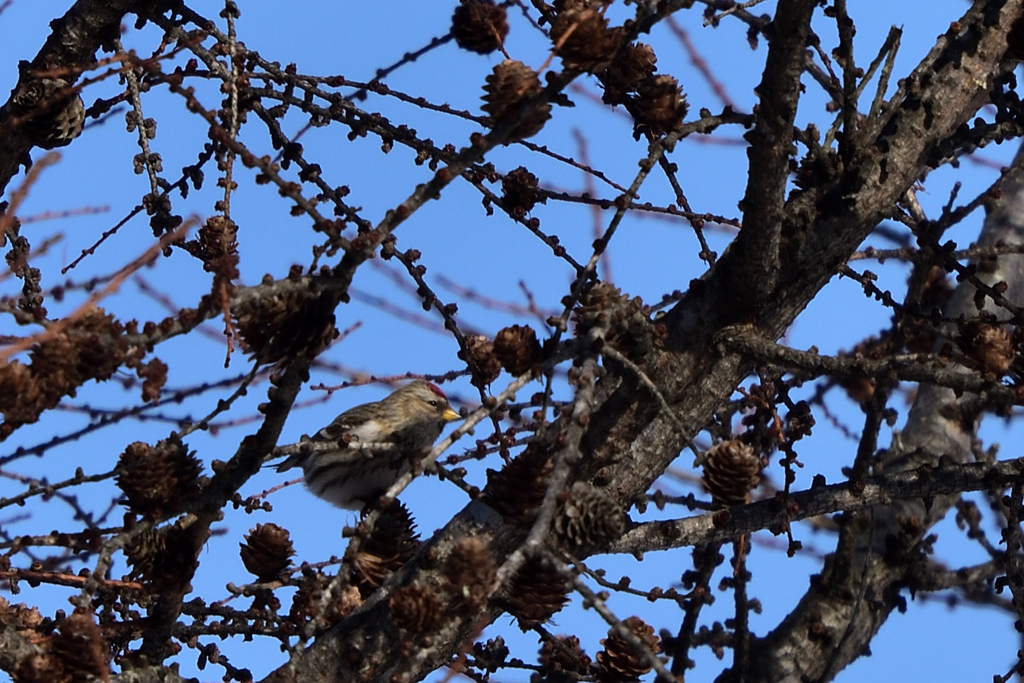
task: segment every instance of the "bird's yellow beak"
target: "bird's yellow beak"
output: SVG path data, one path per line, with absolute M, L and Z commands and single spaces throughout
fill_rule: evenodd
M 461 419 L 461 415 L 450 407 L 442 414 L 442 418 L 447 422 L 456 420 Z

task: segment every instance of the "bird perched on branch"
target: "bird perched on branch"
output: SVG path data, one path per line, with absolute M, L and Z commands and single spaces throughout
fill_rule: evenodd
M 411 470 L 415 458 L 431 447 L 439 436 L 445 424 L 460 417 L 439 387 L 424 380 L 413 380 L 381 400 L 356 406 L 344 412 L 308 440 L 312 448 L 291 455 L 277 467 L 278 473 L 301 466 L 307 487 L 317 496 L 343 509 L 358 510 L 381 495 L 396 481 Z

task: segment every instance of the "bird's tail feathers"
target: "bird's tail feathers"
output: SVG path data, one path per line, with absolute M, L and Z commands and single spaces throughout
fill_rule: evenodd
M 276 465 L 272 464 L 265 465 L 268 467 L 275 467 L 277 472 L 283 472 L 298 467 L 302 467 L 310 454 L 301 452 L 292 454 Z

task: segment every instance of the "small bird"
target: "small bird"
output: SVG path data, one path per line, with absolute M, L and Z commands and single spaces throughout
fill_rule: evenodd
M 341 508 L 359 510 L 382 494 L 398 479 L 411 470 L 413 459 L 434 444 L 446 423 L 460 418 L 438 386 L 424 380 L 414 380 L 395 391 L 380 401 L 358 405 L 342 413 L 309 440 L 314 443 L 337 444 L 337 449 L 302 452 L 291 455 L 277 467 L 278 473 L 301 466 L 307 487 L 317 496 Z M 394 445 L 389 449 L 374 450 L 350 447 L 350 444 L 365 444 Z

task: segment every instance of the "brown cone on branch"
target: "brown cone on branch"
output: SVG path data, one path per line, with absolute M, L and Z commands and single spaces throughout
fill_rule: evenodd
M 289 618 L 296 627 L 301 628 L 313 619 L 322 618 L 325 627 L 330 628 L 363 603 L 358 587 L 350 585 L 332 595 L 333 599 L 327 601 L 326 605 L 322 605 L 324 594 L 331 587 L 334 577 L 308 568 L 300 581 L 298 591 L 295 593 L 289 613 Z
M 60 659 L 48 652 L 38 652 L 21 659 L 12 673 L 12 683 L 72 683 L 71 673 L 66 672 Z
M 91 613 L 79 609 L 61 623 L 51 645 L 52 653 L 62 664 L 64 671 L 71 683 L 83 683 L 109 680 L 110 672 L 108 661 L 110 657 L 109 651 L 100 629 Z
M 436 590 L 417 584 L 412 584 L 395 589 L 389 600 L 392 619 L 399 628 L 416 635 L 427 635 L 435 632 L 441 625 L 446 617 Z
M 611 63 L 600 76 L 604 89 L 602 100 L 609 105 L 623 104 L 628 100 L 627 95 L 635 93 L 640 85 L 645 79 L 653 76 L 656 69 L 657 58 L 651 46 L 643 43 L 633 43 L 619 51 Z
M 506 592 L 505 606 L 508 613 L 517 619 L 518 625 L 524 632 L 547 621 L 567 604 L 569 587 L 559 572 L 549 567 L 538 558 L 533 557 L 526 560 L 508 586 Z
M 1011 335 L 1006 329 L 986 317 L 985 319 L 968 321 L 961 326 L 960 336 L 956 339 L 956 343 L 967 357 L 974 361 L 983 373 L 989 373 L 1001 378 L 1009 369 L 1016 355 Z
M 196 551 L 186 530 L 175 524 L 156 529 L 150 529 L 136 536 L 125 549 L 127 563 L 131 568 L 128 576 L 141 580 L 153 594 L 168 592 L 177 588 L 183 577 L 191 576 L 196 566 Z
M 490 0 L 461 0 L 461 4 L 455 9 L 452 19 L 452 36 L 461 48 L 482 54 L 489 54 L 500 49 L 509 30 L 506 10 Z
M 559 508 L 552 522 L 552 530 L 558 542 L 572 552 L 582 549 L 594 550 L 599 549 L 621 536 L 625 527 L 625 516 L 616 501 L 604 491 L 586 482 L 578 481 L 573 484 Z
M 34 637 L 36 631 L 43 622 L 44 618 L 36 606 L 29 607 L 24 603 L 11 604 L 5 599 L 0 596 L 0 621 L 23 637 L 28 638 Z M 4 571 L 11 569 L 9 563 L 0 564 Z
M 628 296 L 622 293 L 621 289 L 605 282 L 598 282 L 582 293 L 578 306 L 573 313 L 573 319 L 575 323 L 574 334 L 577 338 L 584 338 L 593 327 L 608 328 L 613 327 L 609 312 L 613 308 L 632 305 Z M 642 303 L 636 298 L 636 305 L 638 309 L 642 309 Z M 606 338 L 614 333 L 610 330 L 604 334 Z
M 538 178 L 524 167 L 520 166 L 506 174 L 502 180 L 502 190 L 505 209 L 520 218 L 529 213 L 539 200 L 537 191 L 538 185 Z
M 717 444 L 706 452 L 704 460 L 702 482 L 703 486 L 718 507 L 725 508 L 750 502 L 750 492 L 759 484 L 762 462 L 751 446 L 737 439 L 732 439 Z
M 127 348 L 122 349 L 119 344 L 112 344 L 105 340 L 123 337 L 124 326 L 101 308 L 96 307 L 74 319 L 64 330 L 34 346 L 29 352 L 32 372 L 39 381 L 47 402 L 46 408 L 56 407 L 63 395 L 72 395 L 81 385 L 90 380 L 105 380 L 111 378 L 127 359 Z
M 565 67 L 590 72 L 597 72 L 610 64 L 622 40 L 623 31 L 621 27 L 609 29 L 607 20 L 597 9 L 576 9 L 560 12 L 553 21 L 550 33 L 550 37 Z
M 635 681 L 653 669 L 648 659 L 650 655 L 655 655 L 660 652 L 660 642 L 652 627 L 636 616 L 623 620 L 622 624 L 646 646 L 645 651 L 636 648 L 613 628 L 609 630 L 607 638 L 600 641 L 605 649 L 598 652 L 596 656 L 600 671 L 599 680 L 605 683 L 625 683 Z
M 473 385 L 482 388 L 489 386 L 500 374 L 502 367 L 500 362 L 494 353 L 494 345 L 486 336 L 472 334 L 466 336 L 466 348 L 465 359 L 471 372 L 472 377 L 471 381 Z
M 5 428 L 12 429 L 23 424 L 35 422 L 48 402 L 45 392 L 44 382 L 34 373 L 30 367 L 16 360 L 9 361 L 3 360 L 0 364 L 0 411 L 3 415 Z
M 195 499 L 200 492 L 198 480 L 202 467 L 200 461 L 189 451 L 176 434 L 152 447 L 142 441 L 131 443 L 120 457 L 117 483 L 125 495 L 130 510 L 151 520 L 163 519 L 182 510 L 185 504 Z
M 23 62 L 21 81 L 12 94 L 10 102 L 13 115 L 22 121 L 16 130 L 25 133 L 33 145 L 46 149 L 52 149 L 70 144 L 83 131 L 86 114 L 83 100 L 69 81 L 58 77 L 34 78 L 27 72 L 28 64 Z
M 655 326 L 651 323 L 642 300 L 638 297 L 630 297 L 615 286 L 600 281 L 584 292 L 580 299 L 579 305 L 573 313 L 574 326 L 573 335 L 581 339 L 588 337 L 594 332 L 598 333 L 606 343 L 630 358 L 636 360 L 651 352 L 660 342 Z
M 472 613 L 488 598 L 497 573 L 497 565 L 491 552 L 484 541 L 474 535 L 462 539 L 453 547 L 442 568 L 441 573 L 448 582 L 449 590 L 453 592 L 457 603 L 468 613 Z
M 267 524 L 258 524 L 245 538 L 245 542 L 240 544 L 240 555 L 246 569 L 264 583 L 278 580 L 291 563 L 290 558 L 296 554 L 287 530 L 273 523 Z
M 129 567 L 128 578 L 141 579 L 145 583 L 151 584 L 160 580 L 160 570 L 166 547 L 166 537 L 169 530 L 161 529 L 148 529 L 130 540 L 125 549 L 126 562 Z
M 234 221 L 222 215 L 215 215 L 208 218 L 198 232 L 197 239 L 186 243 L 185 248 L 192 255 L 202 261 L 204 270 L 214 274 L 213 290 L 223 292 L 223 296 L 231 296 L 235 290 L 234 282 L 239 278 L 240 274 L 238 267 L 239 259 L 237 233 L 239 228 Z
M 495 337 L 494 344 L 494 354 L 509 373 L 515 376 L 523 374 L 531 370 L 543 360 L 543 350 L 537 339 L 536 332 L 529 326 L 514 325 L 500 330 Z
M 246 351 L 253 354 L 262 363 L 270 364 L 301 357 L 314 358 L 339 335 L 335 326 L 334 303 L 330 297 L 307 289 L 291 289 L 272 295 L 247 299 L 236 305 L 231 311 Z M 264 283 L 274 282 L 270 276 L 264 276 Z
M 542 672 L 552 680 L 560 680 L 564 676 L 568 680 L 579 680 L 583 677 L 591 674 L 592 660 L 581 648 L 579 639 L 575 636 L 557 636 L 553 638 L 545 639 L 539 652 L 539 663 L 542 668 Z
M 419 548 L 420 542 L 411 513 L 400 501 L 395 500 L 384 510 L 380 512 L 373 527 L 352 556 L 346 558 L 353 568 L 355 582 L 364 597 L 369 595 L 382 585 L 384 581 L 413 557 Z M 364 507 L 360 517 L 365 518 L 368 513 Z
M 507 59 L 494 67 L 492 72 L 486 79 L 483 111 L 489 115 L 493 128 L 511 122 L 515 122 L 515 126 L 509 134 L 508 143 L 528 138 L 539 132 L 550 117 L 551 103 L 540 103 L 529 111 L 521 114 L 517 113 L 520 103 L 526 99 L 541 92 L 542 87 L 538 76 L 528 65 L 515 60 Z
M 668 75 L 653 75 L 644 79 L 637 88 L 637 95 L 634 101 L 635 137 L 645 131 L 656 137 L 666 134 L 676 129 L 681 123 L 688 109 L 686 99 L 676 79 Z
M 553 470 L 553 463 L 550 455 L 541 447 L 532 443 L 499 471 L 487 469 L 487 484 L 483 493 L 483 501 L 510 522 L 524 526 L 532 523 L 536 515 L 537 508 L 542 504 L 546 493 L 548 480 Z
M 71 683 L 71 674 L 66 671 L 60 659 L 53 653 L 52 648 L 44 646 L 37 651 L 21 659 L 11 672 L 13 683 Z M 28 608 L 24 603 L 11 605 L 4 599 L 0 597 L 0 619 L 7 629 L 23 638 L 31 640 L 38 638 L 40 628 L 44 623 L 43 618 L 37 607 Z M 48 643 L 54 642 L 51 637 Z

